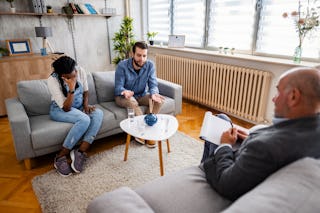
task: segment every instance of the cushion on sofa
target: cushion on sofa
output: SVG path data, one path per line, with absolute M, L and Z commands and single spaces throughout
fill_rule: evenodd
M 89 94 L 88 98 L 89 104 L 94 105 L 98 103 L 97 98 L 95 87 L 94 81 L 93 77 L 91 73 L 88 73 L 87 76 L 87 80 L 88 84 Z
M 229 206 L 231 202 L 224 198 L 214 191 L 206 181 L 205 174 L 197 165 L 183 170 L 177 171 L 176 173 L 168 174 L 162 177 L 158 178 L 139 187 L 135 190 L 152 208 L 155 212 L 160 213 L 180 212 L 189 213 L 194 213 L 198 212 L 205 213 L 219 212 Z
M 303 158 L 283 168 L 272 175 L 259 185 L 252 190 L 241 197 L 222 213 L 245 213 L 249 212 L 270 213 L 276 213 L 280 212 L 282 213 L 301 212 L 305 213 L 312 212 L 320 212 L 319 198 L 320 196 L 320 160 L 309 158 Z
M 87 208 L 87 213 L 103 213 L 107 212 L 126 213 L 130 212 L 131 213 L 150 213 L 154 212 L 150 207 L 141 197 L 128 187 L 122 187 L 113 191 L 105 193 L 96 198 L 91 201 Z
M 95 83 L 95 87 L 97 94 L 98 101 L 99 103 L 104 102 L 114 101 L 114 87 L 115 75 L 115 71 L 109 71 L 105 72 L 92 72 L 92 75 L 94 79 Z
M 21 81 L 17 83 L 17 91 L 19 100 L 21 101 L 25 108 L 29 116 L 30 115 L 44 115 L 49 114 L 49 109 L 51 101 L 51 96 L 47 86 L 47 81 L 45 80 L 29 80 L 27 81 Z

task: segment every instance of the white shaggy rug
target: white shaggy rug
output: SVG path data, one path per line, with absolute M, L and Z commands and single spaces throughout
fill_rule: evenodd
M 131 141 L 129 149 L 127 162 L 123 161 L 125 145 L 120 145 L 90 157 L 87 161 L 84 170 L 81 174 L 74 175 L 67 177 L 61 177 L 54 169 L 42 175 L 37 176 L 32 180 L 32 184 L 43 212 L 68 213 L 85 212 L 88 204 L 93 198 L 105 192 L 113 190 L 121 186 L 127 186 L 134 188 L 144 183 L 160 176 L 158 150 L 158 148 L 151 149 Z M 170 140 L 170 146 L 171 152 L 167 153 L 166 143 L 162 143 L 164 170 L 165 174 L 173 172 L 192 165 L 198 165 L 202 156 L 203 145 L 204 144 L 178 131 Z

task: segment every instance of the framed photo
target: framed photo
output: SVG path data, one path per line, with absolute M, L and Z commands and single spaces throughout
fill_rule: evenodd
M 32 53 L 32 49 L 31 47 L 30 40 L 28 39 L 23 39 L 19 40 L 6 40 L 7 44 L 7 48 L 9 51 L 9 56 L 17 55 L 21 55 L 30 54 Z

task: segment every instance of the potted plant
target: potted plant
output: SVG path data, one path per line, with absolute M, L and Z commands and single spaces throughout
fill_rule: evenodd
M 116 57 L 112 60 L 112 63 L 117 65 L 121 60 L 129 58 L 134 44 L 135 43 L 133 29 L 133 19 L 129 17 L 124 17 L 119 31 L 115 33 L 114 37 L 112 39 L 114 43 L 113 45 L 113 49 L 116 53 Z
M 8 55 L 9 52 L 7 48 L 0 47 L 0 59 L 3 55 L 4 56 Z
M 15 13 L 15 9 L 14 4 L 13 5 L 14 0 L 5 0 L 10 3 L 10 11 L 13 13 Z
M 157 32 L 147 32 L 147 38 L 149 42 L 150 45 L 153 45 L 154 44 L 154 40 L 155 36 L 159 33 Z

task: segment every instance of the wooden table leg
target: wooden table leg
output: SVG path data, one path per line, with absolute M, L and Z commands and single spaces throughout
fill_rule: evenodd
M 124 160 L 125 162 L 127 159 L 129 146 L 131 139 L 131 135 L 129 134 L 127 134 L 126 143 L 125 151 Z
M 158 148 L 159 154 L 160 168 L 160 175 L 163 176 L 164 174 L 163 162 L 162 155 L 162 145 L 161 141 L 158 141 Z
M 166 140 L 167 146 L 167 150 L 169 154 L 170 152 L 170 146 L 169 139 Z

